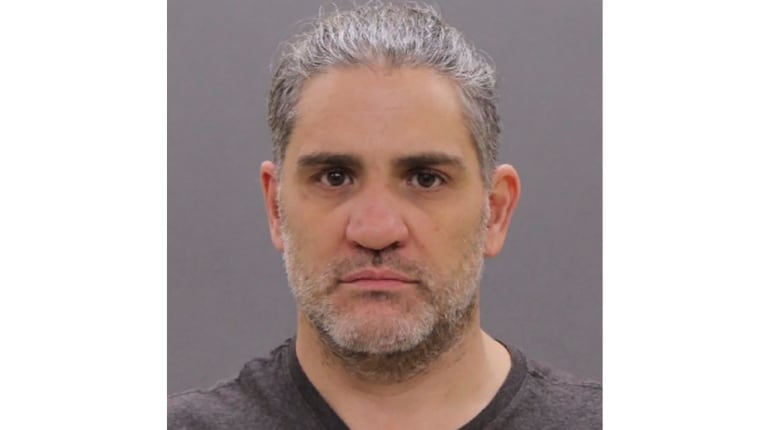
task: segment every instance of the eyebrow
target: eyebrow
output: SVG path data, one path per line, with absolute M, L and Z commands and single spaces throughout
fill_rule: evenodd
M 357 170 L 363 164 L 358 157 L 349 154 L 325 152 L 315 152 L 317 153 L 308 154 L 300 156 L 297 161 L 298 168 L 307 168 L 323 166 L 341 166 Z
M 442 152 L 432 151 L 430 152 L 423 152 L 394 158 L 392 161 L 396 168 L 403 170 L 408 170 L 430 166 L 450 166 L 462 170 L 466 169 L 465 164 L 461 157 L 456 156 Z M 361 169 L 364 165 L 363 161 L 358 157 L 354 155 L 342 153 L 324 152 L 317 152 L 300 156 L 297 160 L 298 167 L 302 169 L 325 166 L 337 166 L 349 168 L 355 170 Z
M 429 166 L 450 166 L 462 170 L 466 169 L 465 164 L 460 157 L 441 152 L 424 152 L 422 153 L 414 154 L 401 157 L 395 159 L 393 163 L 403 170 L 407 170 Z

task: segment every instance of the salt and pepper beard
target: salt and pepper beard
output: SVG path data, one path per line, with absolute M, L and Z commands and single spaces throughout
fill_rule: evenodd
M 483 261 L 488 213 L 489 209 L 486 204 L 478 225 L 462 239 L 462 257 L 446 273 L 431 273 L 419 263 L 403 259 L 393 248 L 379 251 L 363 250 L 353 258 L 335 258 L 318 274 L 306 265 L 300 253 L 300 241 L 306 238 L 296 236 L 289 231 L 285 215 L 281 214 L 284 249 L 284 260 L 290 286 L 300 310 L 316 330 L 320 341 L 329 355 L 326 359 L 338 365 L 360 379 L 378 383 L 400 382 L 425 372 L 436 359 L 461 341 L 478 308 L 478 293 Z M 414 298 L 391 292 L 355 292 L 357 300 L 387 300 L 403 310 L 402 315 L 392 317 L 356 315 L 338 309 L 332 298 L 340 280 L 349 273 L 371 267 L 380 267 L 402 273 L 417 281 Z

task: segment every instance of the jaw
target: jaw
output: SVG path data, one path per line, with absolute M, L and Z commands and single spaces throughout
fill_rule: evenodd
M 327 366 L 336 367 L 357 380 L 365 383 L 385 385 L 402 383 L 428 372 L 445 355 L 457 356 L 471 334 L 480 332 L 478 313 L 478 299 L 476 294 L 471 301 L 450 320 L 439 319 L 433 325 L 429 333 L 417 343 L 406 349 L 397 349 L 386 352 L 365 352 L 346 348 L 335 341 L 325 328 L 319 327 L 301 312 L 298 313 L 298 344 L 307 350 L 314 349 L 319 357 L 323 357 Z

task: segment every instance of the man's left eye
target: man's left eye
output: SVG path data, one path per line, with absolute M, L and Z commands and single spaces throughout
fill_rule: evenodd
M 435 173 L 426 171 L 422 171 L 414 173 L 410 178 L 409 181 L 413 186 L 428 189 L 437 187 L 445 183 L 444 179 L 439 175 Z

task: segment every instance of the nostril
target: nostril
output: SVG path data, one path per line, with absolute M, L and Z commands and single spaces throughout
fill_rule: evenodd
M 389 254 L 394 251 L 400 247 L 400 242 L 395 242 L 388 246 L 381 249 L 375 249 L 369 248 L 359 244 L 356 245 L 359 249 L 367 254 L 371 260 L 371 264 L 375 266 L 381 266 L 384 262 L 385 264 Z

